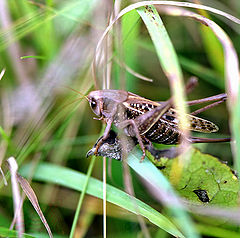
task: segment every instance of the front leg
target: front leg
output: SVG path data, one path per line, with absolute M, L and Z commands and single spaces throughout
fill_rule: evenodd
M 103 141 L 107 139 L 109 135 L 113 121 L 118 109 L 118 104 L 116 104 L 112 109 L 111 114 L 110 112 L 106 118 L 106 114 L 105 116 L 105 118 L 102 114 L 101 119 L 105 121 L 107 125 L 105 129 L 104 133 L 102 137 L 98 142 L 96 146 L 96 149 L 94 154 L 97 155 L 99 147 L 102 145 Z
M 102 145 L 103 141 L 107 139 L 109 135 L 111 129 L 111 125 L 112 125 L 113 120 L 112 118 L 107 120 L 107 125 L 105 129 L 104 133 L 102 137 L 98 142 L 96 146 L 94 154 L 97 155 L 99 147 Z

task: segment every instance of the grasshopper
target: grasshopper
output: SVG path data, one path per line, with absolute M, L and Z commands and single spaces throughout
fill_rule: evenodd
M 107 90 L 99 90 L 90 92 L 87 97 L 91 108 L 96 115 L 99 116 L 98 120 L 102 120 L 107 124 L 102 138 L 97 143 L 95 150 L 96 155 L 100 146 L 109 136 L 112 124 L 114 124 L 117 128 L 122 129 L 127 137 L 136 138 L 143 152 L 142 159 L 143 160 L 145 156 L 145 147 L 153 142 L 161 144 L 176 144 L 180 143 L 181 137 L 181 133 L 178 127 L 177 111 L 171 107 L 172 101 L 171 99 L 165 102 L 155 102 L 127 91 L 106 89 Z M 186 115 L 190 124 L 189 126 L 190 130 L 198 132 L 209 133 L 218 131 L 218 127 L 213 123 L 207 120 L 194 116 L 197 114 L 226 100 L 226 94 L 220 94 L 215 96 L 187 102 L 190 105 L 207 102 L 215 101 L 217 102 L 211 104 L 192 113 Z M 214 139 L 193 137 L 188 138 L 190 143 L 219 142 L 224 142 L 231 140 L 228 138 Z

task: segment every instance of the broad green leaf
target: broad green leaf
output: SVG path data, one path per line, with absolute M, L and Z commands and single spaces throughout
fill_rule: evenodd
M 223 206 L 236 206 L 238 201 L 239 183 L 237 177 L 233 173 L 231 169 L 225 164 L 221 162 L 216 158 L 208 154 L 203 154 L 198 150 L 192 149 L 191 159 L 184 169 L 182 176 L 179 182 L 175 187 L 178 192 L 182 196 L 195 203 L 200 204 L 207 202 L 211 204 Z M 154 160 L 153 157 L 150 157 L 153 162 L 161 171 L 167 177 L 171 176 L 170 175 L 172 165 L 177 162 L 179 158 L 170 159 L 162 158 L 158 161 Z
M 176 237 L 184 237 L 181 233 L 172 223 L 168 218 L 164 216 L 146 204 L 137 199 L 114 187 L 107 184 L 107 201 L 123 208 L 136 214 L 139 214 L 145 217 L 152 223 Z M 69 188 L 74 189 L 78 191 L 82 191 L 86 179 L 86 175 L 76 171 L 58 166 L 48 163 L 41 163 L 37 168 L 34 174 L 33 179 L 39 181 L 54 183 Z M 103 198 L 103 186 L 102 182 L 94 178 L 90 178 L 86 193 L 101 199 Z M 22 167 L 20 171 L 21 174 L 26 177 L 31 173 L 31 165 L 29 164 Z M 137 206 L 137 212 L 136 212 L 136 204 Z
M 163 192 L 163 194 L 167 194 L 169 200 L 171 197 L 171 202 L 165 201 L 165 205 L 169 210 L 171 214 L 174 214 L 176 221 L 181 229 L 187 237 L 198 237 L 198 235 L 194 228 L 194 226 L 190 217 L 179 202 L 177 196 L 169 182 L 163 174 L 149 161 L 147 157 L 145 157 L 144 161 L 140 162 L 141 157 L 142 155 L 142 151 L 135 149 L 129 156 L 127 161 L 129 166 L 140 176 L 144 179 L 154 187 Z

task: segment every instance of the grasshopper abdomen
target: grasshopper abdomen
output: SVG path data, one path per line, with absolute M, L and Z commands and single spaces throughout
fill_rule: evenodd
M 179 131 L 174 128 L 169 127 L 169 125 L 165 122 L 160 119 L 159 122 L 152 126 L 144 135 L 149 141 L 161 144 L 176 144 L 178 143 L 180 139 L 180 135 Z

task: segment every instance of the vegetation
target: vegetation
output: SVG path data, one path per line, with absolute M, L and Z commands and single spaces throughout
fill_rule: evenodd
M 240 104 L 238 56 L 240 52 L 239 44 L 240 20 L 232 16 L 239 16 L 240 5 L 238 0 L 211 2 L 211 7 L 204 6 L 205 1 L 191 1 L 184 3 L 177 1 L 149 1 L 145 2 L 80 0 L 62 1 L 36 1 L 0 1 L 0 148 L 1 176 L 0 203 L 0 237 L 22 237 L 40 237 L 72 237 L 239 237 L 239 182 L 236 173 L 240 174 Z M 94 116 L 85 97 L 91 90 L 107 88 L 126 90 L 154 101 L 164 101 L 173 96 L 174 106 L 179 110 L 180 130 L 188 135 L 185 113 L 196 110 L 199 106 L 185 107 L 185 101 L 207 97 L 226 92 L 228 96 L 227 101 L 198 115 L 215 123 L 221 129 L 215 134 L 193 134 L 200 137 L 219 138 L 231 137 L 233 141 L 229 143 L 208 143 L 192 145 L 190 149 L 181 156 L 170 160 L 163 158 L 157 160 L 147 152 L 147 157 L 140 163 L 142 153 L 138 145 L 123 162 L 100 157 L 86 158 L 86 153 L 103 133 L 106 124 L 92 119 Z M 198 86 L 190 93 L 186 95 L 183 87 L 191 76 L 198 77 Z M 18 185 L 22 188 L 24 201 L 21 214 L 21 201 L 18 190 Z M 156 148 L 163 149 L 170 147 L 156 144 Z M 183 150 L 189 147 L 183 144 Z M 13 219 L 15 226 L 11 226 Z

